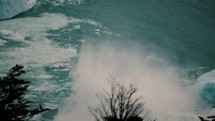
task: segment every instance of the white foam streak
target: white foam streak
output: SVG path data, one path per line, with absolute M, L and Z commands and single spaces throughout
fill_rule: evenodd
M 65 16 L 61 14 L 51 14 L 45 13 L 40 16 L 42 17 L 33 17 L 14 19 L 0 22 L 0 30 L 4 32 L 5 31 L 12 31 L 15 33 L 17 33 L 18 32 L 23 34 L 24 37 L 29 36 L 36 37 L 41 36 L 43 37 L 48 34 L 46 32 L 49 30 L 56 30 L 64 27 L 68 25 L 69 21 L 69 19 Z
M 27 64 L 38 66 L 42 65 L 41 66 L 58 63 L 61 62 L 65 62 L 69 61 L 71 56 L 75 56 L 77 53 L 75 49 L 71 48 L 61 48 L 57 46 L 51 45 L 53 44 L 48 41 L 42 40 L 44 41 L 38 42 L 30 42 L 28 48 L 16 48 L 15 51 L 11 51 L 6 53 L 3 53 L 1 54 L 10 58 L 16 56 L 15 62 L 11 62 L 14 63 L 18 62 L 22 64 Z
M 3 65 L 7 65 L 19 63 L 24 65 L 28 64 L 38 66 L 42 66 L 56 63 L 69 61 L 71 56 L 76 56 L 77 53 L 75 48 L 63 48 L 51 42 L 47 37 L 48 35 L 51 36 L 47 31 L 52 30 L 57 30 L 67 26 L 70 22 L 73 22 L 69 18 L 62 14 L 52 14 L 44 13 L 39 17 L 35 17 L 21 18 L 4 21 L 0 22 L 0 33 L 3 38 L 9 41 L 18 41 L 26 44 L 28 46 L 23 48 L 18 47 L 11 50 L 5 50 L 4 52 L 0 52 L 1 56 L 4 57 L 8 57 L 7 62 L 5 61 L 0 64 Z
M 0 40 L 0 46 L 4 46 L 5 43 L 7 43 L 5 40 L 1 39 Z

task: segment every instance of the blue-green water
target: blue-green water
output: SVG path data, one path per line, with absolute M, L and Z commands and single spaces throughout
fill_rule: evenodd
M 96 102 L 93 98 L 93 94 L 106 86 L 105 80 L 109 74 L 116 76 L 120 80 L 125 80 L 124 83 L 134 83 L 138 85 L 140 92 L 148 103 L 148 107 L 158 119 L 168 121 L 196 120 L 197 115 L 204 115 L 210 111 L 210 106 L 215 103 L 215 97 L 213 93 L 214 88 L 215 48 L 215 1 L 211 0 L 142 0 L 54 0 L 38 0 L 36 5 L 31 9 L 9 20 L 0 21 L 0 72 L 4 73 L 11 67 L 16 64 L 21 64 L 25 66 L 27 73 L 24 77 L 32 81 L 31 93 L 27 96 L 39 103 L 43 103 L 52 109 L 50 112 L 45 113 L 37 118 L 47 121 L 83 121 L 88 119 L 87 107 Z

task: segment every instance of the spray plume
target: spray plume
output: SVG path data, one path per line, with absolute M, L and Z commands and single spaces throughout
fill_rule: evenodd
M 82 45 L 82 47 L 79 60 L 75 69 L 71 71 L 71 75 L 75 81 L 72 89 L 77 92 L 66 100 L 65 103 L 59 110 L 59 112 L 54 121 L 93 121 L 94 119 L 89 115 L 88 108 L 89 106 L 98 104 L 98 101 L 95 95 L 95 93 L 102 91 L 102 89 L 109 90 L 107 79 L 109 75 L 115 76 L 120 82 L 126 85 L 131 83 L 135 84 L 138 88 L 137 94 L 142 96 L 146 106 L 159 121 L 180 121 L 187 120 L 191 121 L 198 120 L 196 116 L 192 113 L 195 104 L 194 101 L 194 97 L 180 87 L 180 80 L 177 75 L 175 68 L 169 65 L 165 60 L 158 58 L 154 55 L 145 53 L 134 44 L 127 44 L 121 45 L 114 42 L 94 43 L 87 42 Z

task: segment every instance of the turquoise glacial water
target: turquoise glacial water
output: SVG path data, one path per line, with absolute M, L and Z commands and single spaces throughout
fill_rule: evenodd
M 0 72 L 3 74 L 16 64 L 23 64 L 28 73 L 23 77 L 32 81 L 31 93 L 27 96 L 36 102 L 42 103 L 53 110 L 34 118 L 35 120 L 54 121 L 83 121 L 88 119 L 87 107 L 96 102 L 92 97 L 95 92 L 106 87 L 105 81 L 98 80 L 104 80 L 110 75 L 114 75 L 120 80 L 126 80 L 122 83 L 136 83 L 148 106 L 148 107 L 157 118 L 161 120 L 170 121 L 198 120 L 196 115 L 205 115 L 211 112 L 211 107 L 215 102 L 214 89 L 215 75 L 214 71 L 215 65 L 215 1 L 211 0 L 123 0 L 37 0 L 37 4 L 31 9 L 11 19 L 0 21 Z

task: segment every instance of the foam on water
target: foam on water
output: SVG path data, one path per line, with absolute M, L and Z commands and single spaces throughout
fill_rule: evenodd
M 71 5 L 80 5 L 84 3 L 84 0 L 41 0 L 41 3 L 49 3 L 53 5 L 54 6 L 58 6 Z
M 213 70 L 209 72 L 202 75 L 197 79 L 197 83 L 195 84 L 195 88 L 196 90 L 195 91 L 199 93 L 200 101 L 203 101 L 201 102 L 206 103 L 206 107 L 208 102 L 209 103 L 211 104 L 210 106 L 215 104 L 215 93 L 214 95 L 215 87 L 215 70 Z
M 0 30 L 0 35 L 3 36 L 4 39 L 11 39 L 17 41 L 23 41 L 24 40 L 24 36 L 18 32 L 16 32 L 8 30 Z
M 76 49 L 72 47 L 63 47 L 54 42 L 59 35 L 62 43 L 67 36 L 63 37 L 63 32 L 80 31 L 83 42 L 88 39 L 89 34 L 91 31 L 97 37 L 101 35 L 100 39 L 105 35 L 113 35 L 121 36 L 113 32 L 125 31 L 119 34 L 126 35 L 122 38 L 127 38 L 127 34 L 131 38 L 138 39 L 155 37 L 155 43 L 168 45 L 169 49 L 176 48 L 177 52 L 184 54 L 185 51 L 178 51 L 185 47 L 179 45 L 188 45 L 183 37 L 192 39 L 192 44 L 196 46 L 196 39 L 203 37 L 205 41 L 212 39 L 210 24 L 213 19 L 197 19 L 183 12 L 188 9 L 179 6 L 180 9 L 171 6 L 171 14 L 166 13 L 166 8 L 169 12 L 169 7 L 162 5 L 160 1 L 154 3 L 161 7 L 154 6 L 153 9 L 146 7 L 151 6 L 147 1 L 140 4 L 146 6 L 139 9 L 133 1 L 127 3 L 110 5 L 110 1 L 104 1 L 97 5 L 92 3 L 81 6 L 85 10 L 81 10 L 71 5 L 80 5 L 89 2 L 82 0 L 38 0 L 38 5 L 43 4 L 50 3 L 50 13 L 44 13 L 37 17 L 27 17 L 14 19 L 0 22 L 0 45 L 2 51 L 0 51 L 1 66 L 0 70 L 4 70 L 17 63 L 27 66 L 33 70 L 29 75 L 36 80 L 34 84 L 30 89 L 35 92 L 32 99 L 40 97 L 41 100 L 46 99 L 47 104 L 57 110 L 59 101 L 70 94 L 74 89 L 77 93 L 66 99 L 54 121 L 92 121 L 93 119 L 89 114 L 87 106 L 99 104 L 94 94 L 104 89 L 108 89 L 106 78 L 110 75 L 114 76 L 120 81 L 125 84 L 133 83 L 139 88 L 138 95 L 143 96 L 143 100 L 146 104 L 146 108 L 149 109 L 154 117 L 161 121 L 199 121 L 197 118 L 199 114 L 203 114 L 207 115 L 210 111 L 211 105 L 215 103 L 214 89 L 214 71 L 199 76 L 203 73 L 189 73 L 187 77 L 193 76 L 192 80 L 189 78 L 181 79 L 178 75 L 178 70 L 156 55 L 145 53 L 140 48 L 133 45 L 128 46 L 127 42 L 115 43 L 104 43 L 100 44 L 90 43 L 84 43 L 82 47 L 80 57 L 76 68 L 71 71 L 71 76 L 75 81 L 74 85 L 71 84 L 71 79 L 65 80 L 61 77 L 59 73 L 70 70 L 71 66 L 71 58 L 78 55 Z M 78 17 L 69 17 L 63 14 L 55 13 L 63 9 L 62 13 L 68 11 L 69 15 L 73 15 L 70 11 L 70 6 L 72 11 L 74 8 L 74 16 L 80 12 L 82 18 L 86 16 L 85 20 Z M 202 32 L 197 29 L 200 36 L 196 38 L 193 36 L 187 36 L 186 31 L 191 35 L 192 28 L 199 28 L 200 25 Z M 35 5 L 34 0 L 24 0 L 31 7 Z M 183 21 L 187 21 L 188 28 L 183 28 Z M 166 33 L 171 33 L 172 40 L 167 38 Z M 210 18 L 209 14 L 214 15 L 208 12 L 204 18 Z M 180 30 L 183 35 L 171 30 Z M 38 13 L 36 7 L 32 13 Z M 99 8 L 106 8 L 103 10 L 109 10 L 107 13 Z M 183 41 L 174 41 L 181 37 Z M 108 27 L 114 29 L 114 31 L 109 31 Z M 49 31 L 57 31 L 54 35 Z M 144 18 L 139 18 L 141 14 Z M 159 32 L 156 28 L 161 28 Z M 62 29 L 61 33 L 56 33 Z M 57 75 L 59 78 L 54 80 Z M 120 5 L 119 11 L 114 8 L 119 8 Z M 197 14 L 202 12 L 193 12 Z M 72 33 L 68 38 L 74 35 Z M 154 40 L 148 40 L 149 43 Z M 137 19 L 126 18 L 132 17 Z M 165 19 L 161 18 L 165 15 Z M 169 19 L 166 15 L 170 15 Z M 49 69 L 45 70 L 46 66 Z M 122 6 L 127 4 L 129 6 Z M 138 27 L 134 29 L 131 27 Z M 107 25 L 107 27 L 101 24 Z M 121 24 L 126 26 L 120 26 Z M 159 12 L 155 11 L 162 10 Z M 120 1 L 115 2 L 120 3 Z
M 5 21 L 0 22 L 0 36 L 4 39 L 14 41 L 18 41 L 22 43 L 27 45 L 27 47 L 21 48 L 19 47 L 11 49 L 5 50 L 4 52 L 0 52 L 1 55 L 8 58 L 6 63 L 6 61 L 0 64 L 3 65 L 1 66 L 5 65 L 18 63 L 26 65 L 27 64 L 38 66 L 43 66 L 49 64 L 53 64 L 61 62 L 68 62 L 70 58 L 77 55 L 76 49 L 75 49 L 71 47 L 66 47 L 68 48 L 61 47 L 52 42 L 47 36 L 51 37 L 52 36 L 56 36 L 49 33 L 48 32 L 48 31 L 53 30 L 58 30 L 67 26 L 72 23 L 71 31 L 76 30 L 81 28 L 81 24 L 87 24 L 101 28 L 104 28 L 101 24 L 89 19 L 79 19 L 72 17 L 66 17 L 65 15 L 61 14 L 53 14 L 45 13 L 38 17 L 33 17 L 21 18 Z
M 16 57 L 13 63 L 28 64 L 32 65 L 36 64 L 35 67 L 37 64 L 37 67 L 60 62 L 65 62 L 69 61 L 71 57 L 76 55 L 76 50 L 72 48 L 61 48 L 54 45 L 48 41 L 44 41 L 40 42 L 31 42 L 27 48 L 17 48 L 12 51 L 5 53 L 0 53 L 4 56 L 6 56 L 9 58 L 13 58 L 14 56 Z
M 72 48 L 62 48 L 53 43 L 47 37 L 49 34 L 48 35 L 47 31 L 52 30 L 57 30 L 64 27 L 68 25 L 70 21 L 67 17 L 61 14 L 50 14 L 46 13 L 42 15 L 40 16 L 42 17 L 34 17 L 22 18 L 5 21 L 0 22 L 0 35 L 1 35 L 3 39 L 9 39 L 15 41 L 19 41 L 23 43 L 27 44 L 27 47 L 22 48 L 18 47 L 11 50 L 5 50 L 4 52 L 0 52 L 2 56 L 8 57 L 8 62 L 2 63 L 1 64 L 1 65 L 5 65 L 18 63 L 23 64 L 34 64 L 42 66 L 63 61 L 68 61 L 71 57 L 76 55 L 76 50 Z M 16 59 L 11 59 L 14 58 Z
M 215 70 L 213 70 L 200 76 L 197 80 L 197 82 L 198 82 L 208 81 L 215 82 Z
M 65 48 L 58 45 L 48 38 L 48 36 L 53 36 L 47 31 L 61 29 L 67 26 L 73 21 L 62 14 L 51 14 L 45 13 L 38 17 L 33 17 L 19 18 L 0 22 L 0 35 L 1 39 L 6 41 L 3 49 L 1 47 L 0 56 L 1 62 L 0 64 L 1 68 L 1 72 L 4 72 L 16 64 L 24 65 L 27 72 L 27 79 L 32 82 L 30 89 L 32 93 L 28 95 L 30 99 L 41 103 L 46 102 L 47 106 L 50 106 L 53 110 L 57 108 L 60 100 L 70 93 L 69 86 L 72 84 L 67 79 L 67 77 L 65 77 L 60 80 L 54 79 L 56 78 L 55 74 L 59 76 L 59 72 L 64 74 L 59 68 L 58 72 L 53 72 L 54 69 L 49 69 L 54 65 L 61 65 L 62 69 L 66 69 L 71 67 L 67 63 L 71 61 L 71 58 L 77 55 L 77 52 L 75 48 L 69 47 Z M 49 119 L 53 117 L 53 115 L 49 115 Z M 35 120 L 42 120 L 42 117 L 38 117 L 41 118 Z M 63 68 L 66 64 L 67 68 Z M 45 67 L 48 67 L 47 72 Z
M 69 21 L 68 17 L 67 17 L 62 14 L 53 14 L 45 13 L 40 16 L 42 17 L 31 17 L 14 19 L 6 21 L 4 21 L 0 22 L 0 30 L 8 34 L 7 30 L 8 31 L 12 31 L 16 33 L 17 32 L 18 32 L 24 35 L 25 37 L 30 36 L 36 37 L 41 36 L 43 37 L 48 34 L 47 33 L 48 30 L 56 30 L 64 27 L 68 25 Z M 12 32 L 8 32 L 10 33 Z
M 102 44 L 86 43 L 82 46 L 82 50 L 80 56 L 79 61 L 75 70 L 71 72 L 71 74 L 75 81 L 75 85 L 71 87 L 77 91 L 77 93 L 66 100 L 64 105 L 60 109 L 58 114 L 55 119 L 55 121 L 68 121 L 72 120 L 79 121 L 93 121 L 92 117 L 89 117 L 88 106 L 97 104 L 98 102 L 95 95 L 96 92 L 100 92 L 103 88 L 104 89 L 108 90 L 108 86 L 107 79 L 109 74 L 117 77 L 115 78 L 125 84 L 133 83 L 137 86 L 139 90 L 137 94 L 143 96 L 143 99 L 146 104 L 146 108 L 150 110 L 155 118 L 161 121 L 183 121 L 187 120 L 192 121 L 198 121 L 198 118 L 196 114 L 195 110 L 197 106 L 196 104 L 197 96 L 193 95 L 188 89 L 181 87 L 180 84 L 181 80 L 178 76 L 176 69 L 168 64 L 165 60 L 159 58 L 155 55 L 147 54 L 139 50 L 139 48 L 135 46 L 125 44 L 125 41 L 123 44 L 111 43 L 106 42 Z
M 2 46 L 7 42 L 5 40 L 1 39 L 0 40 L 0 46 Z
M 53 31 L 64 30 L 60 32 L 65 32 L 64 28 L 69 29 L 69 31 L 76 31 L 81 29 L 82 24 L 86 25 L 86 24 L 97 27 L 102 28 L 102 25 L 92 20 L 88 19 L 80 19 L 72 17 L 68 17 L 63 14 L 56 14 L 44 13 L 37 17 L 30 17 L 13 19 L 5 21 L 0 21 L 0 35 L 3 48 L 1 48 L 0 55 L 1 62 L 0 64 L 1 68 L 1 72 L 4 72 L 16 64 L 20 64 L 24 65 L 27 72 L 27 78 L 33 83 L 29 89 L 33 92 L 27 96 L 33 100 L 40 102 L 46 102 L 46 106 L 52 109 L 51 113 L 47 120 L 48 120 L 54 116 L 52 113 L 57 109 L 60 101 L 62 99 L 70 94 L 71 94 L 70 85 L 71 87 L 71 80 L 68 76 L 68 71 L 70 70 L 71 66 L 70 62 L 72 58 L 77 56 L 77 50 L 71 46 L 63 47 L 54 42 L 55 36 L 61 36 L 60 33 L 53 34 L 49 31 Z M 42 120 L 43 116 L 38 118 Z

